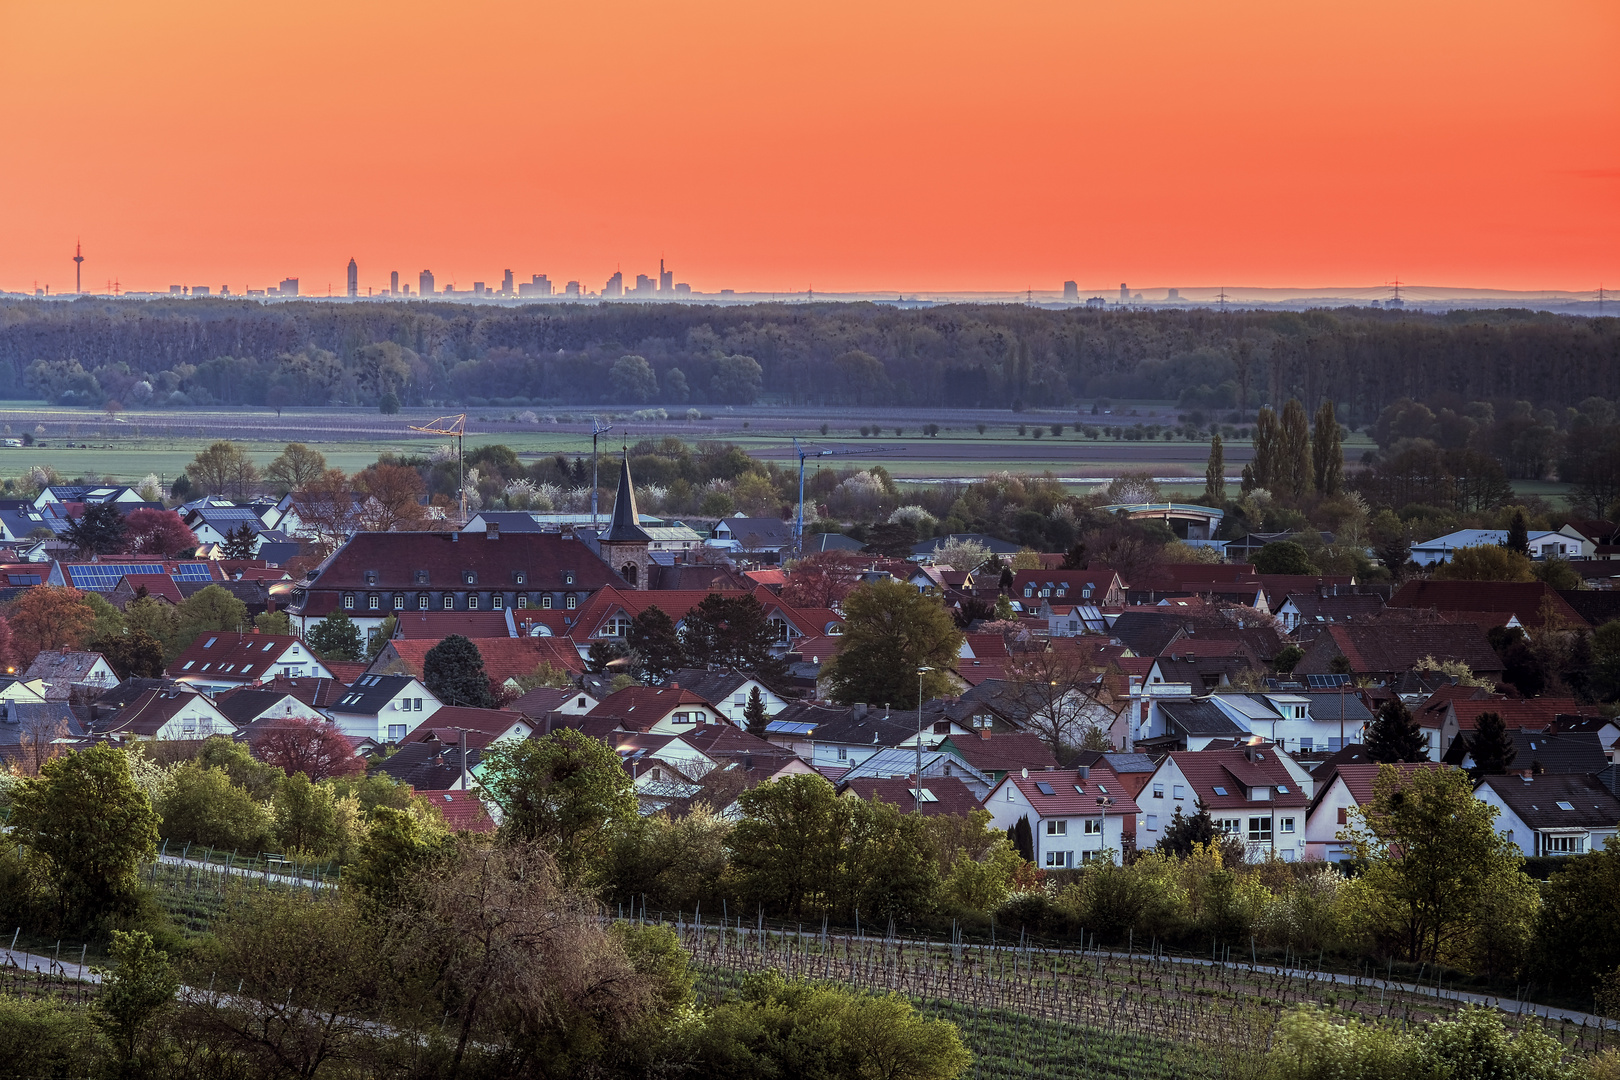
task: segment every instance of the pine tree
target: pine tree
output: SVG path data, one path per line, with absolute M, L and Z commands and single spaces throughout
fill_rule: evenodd
M 1224 507 L 1226 499 L 1223 442 L 1219 433 L 1212 436 L 1210 452 L 1206 469 L 1206 484 L 1203 499 L 1205 505 L 1214 508 Z
M 1372 761 L 1381 763 L 1418 762 L 1428 760 L 1426 737 L 1404 704 L 1397 698 L 1385 703 L 1368 726 L 1364 735 L 1367 757 Z
M 1341 432 L 1333 401 L 1324 401 L 1317 412 L 1311 448 L 1316 489 L 1326 496 L 1334 496 L 1340 494 L 1343 488 L 1343 453 Z
M 1312 490 L 1311 449 L 1309 422 L 1302 404 L 1296 399 L 1290 399 L 1284 407 L 1281 417 L 1277 453 L 1274 469 L 1275 490 L 1280 495 L 1294 499 L 1300 498 Z
M 675 625 L 668 614 L 656 605 L 651 605 L 633 618 L 626 634 L 626 643 L 639 658 L 642 670 L 650 681 L 662 683 L 675 671 L 685 666 L 686 660 Z
M 244 522 L 225 534 L 223 546 L 224 558 L 231 560 L 247 560 L 253 558 L 258 534 L 248 523 Z
M 1529 552 L 1528 527 L 1528 519 L 1524 508 L 1515 507 L 1511 513 L 1509 521 L 1508 534 L 1503 546 L 1509 550 L 1528 556 Z
M 446 637 L 425 654 L 423 662 L 423 683 L 443 704 L 462 707 L 491 708 L 494 704 L 481 653 L 469 638 L 454 634 Z
M 360 660 L 362 647 L 360 633 L 356 624 L 340 611 L 335 611 L 309 628 L 306 634 L 306 644 L 323 660 L 351 662 Z M 195 635 L 188 632 L 184 635 L 189 639 Z
M 751 689 L 744 713 L 746 731 L 750 734 L 762 738 L 766 737 L 768 720 L 764 702 L 758 686 Z
M 1274 483 L 1281 432 L 1276 414 L 1267 406 L 1258 411 L 1254 435 L 1254 459 L 1252 463 L 1253 486 L 1270 490 Z
M 1516 758 L 1516 750 L 1501 716 L 1494 712 L 1486 712 L 1477 717 L 1475 735 L 1471 748 L 1474 765 L 1469 774 L 1476 783 L 1484 776 L 1504 774 Z
M 1016 824 L 1008 828 L 1008 835 L 1013 847 L 1025 861 L 1033 862 L 1035 857 L 1034 850 L 1033 832 L 1027 815 L 1020 818 Z

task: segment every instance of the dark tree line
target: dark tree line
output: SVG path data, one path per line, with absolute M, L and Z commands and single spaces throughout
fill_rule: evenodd
M 1538 408 L 1571 406 L 1592 395 L 1620 399 L 1620 321 L 1508 310 L 1431 314 L 1360 309 L 1278 312 L 1044 310 L 1014 305 L 951 305 L 913 311 L 868 304 L 714 307 L 624 304 L 474 308 L 446 303 L 336 304 L 315 301 L 266 306 L 244 300 L 130 301 L 86 298 L 67 305 L 23 300 L 0 303 L 0 394 L 47 397 L 61 403 L 314 405 L 379 401 L 497 403 L 747 403 L 759 396 L 802 404 L 942 406 L 1081 404 L 1106 396 L 1177 399 L 1187 408 L 1249 409 L 1298 397 L 1308 410 L 1331 398 L 1351 424 L 1367 423 L 1399 398 L 1458 406 L 1470 401 L 1526 401 Z

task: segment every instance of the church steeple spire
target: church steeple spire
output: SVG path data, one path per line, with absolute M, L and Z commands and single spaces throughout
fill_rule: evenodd
M 612 519 L 607 533 L 601 540 L 612 543 L 628 542 L 648 543 L 651 538 L 639 525 L 639 516 L 631 474 L 629 469 L 627 449 L 622 454 L 620 475 Z

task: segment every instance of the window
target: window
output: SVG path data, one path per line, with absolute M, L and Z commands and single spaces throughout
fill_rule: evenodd
M 355 597 L 351 594 L 346 594 L 343 598 L 343 607 L 347 610 L 353 610 L 355 606 Z
M 1146 829 L 1149 831 L 1157 831 L 1158 827 L 1158 819 L 1157 815 L 1146 815 Z
M 492 610 L 503 610 L 504 606 L 504 595 L 497 593 L 492 596 Z
M 1045 865 L 1054 868 L 1067 868 L 1072 866 L 1072 852 L 1066 851 L 1047 851 L 1045 855 Z
M 1055 790 L 1050 783 L 1043 781 L 1037 781 L 1036 786 L 1039 793 L 1046 796 L 1050 796 L 1055 794 Z
M 1277 792 L 1283 794 L 1288 794 L 1289 792 L 1287 785 L 1279 784 L 1275 786 Z
M 1067 819 L 1046 820 L 1046 834 L 1050 836 L 1059 836 L 1066 835 L 1067 831 Z
M 1185 790 L 1183 785 L 1176 784 L 1178 785 L 1173 785 L 1173 798 L 1179 800 L 1184 799 L 1185 795 Z
M 463 576 L 465 584 L 472 585 L 477 583 L 477 576 L 475 571 L 464 571 Z
M 1280 824 L 1280 832 L 1287 834 L 1292 834 L 1295 830 L 1295 819 L 1292 817 L 1286 817 L 1281 819 Z
M 396 742 L 404 738 L 406 734 L 407 726 L 403 724 L 390 724 L 387 728 L 387 739 L 391 742 Z
M 405 603 L 405 597 L 401 594 L 394 594 L 392 598 L 392 606 L 393 610 L 398 611 L 403 610 Z
M 430 603 L 430 598 L 426 593 L 418 595 L 418 609 L 425 611 L 429 609 Z
M 1310 753 L 1314 748 L 1314 741 L 1312 737 L 1302 737 L 1300 740 L 1300 751 Z
M 1251 842 L 1269 842 L 1272 838 L 1272 820 L 1268 817 L 1250 817 L 1248 824 L 1248 837 Z
M 1571 802 L 1559 800 L 1555 803 L 1559 809 L 1565 811 L 1573 811 L 1574 808 Z
M 847 761 L 848 757 L 848 751 L 846 747 L 839 747 L 837 750 L 837 760 L 842 761 Z
M 1215 819 L 1214 824 L 1218 831 L 1229 834 L 1238 834 L 1241 830 L 1241 819 Z
M 415 580 L 417 584 L 425 585 L 429 582 L 428 571 L 424 570 L 417 570 L 415 573 Z
M 368 609 L 374 611 L 380 609 L 380 598 L 375 594 L 371 594 L 368 598 Z
M 467 598 L 467 610 L 477 610 L 479 607 L 479 598 L 477 594 L 469 594 Z
M 693 714 L 686 712 L 678 712 L 673 714 L 672 718 L 672 722 L 676 724 L 684 724 L 693 723 Z
M 1294 719 L 1302 720 L 1306 718 L 1306 706 L 1294 706 Z
M 1014 786 L 1010 784 L 1006 788 L 1006 801 L 1015 801 L 1014 792 Z
M 541 607 L 548 610 L 553 607 L 553 599 L 551 595 L 548 594 L 541 597 Z
M 1164 786 L 1161 784 L 1153 784 L 1152 797 L 1156 799 L 1162 799 L 1165 797 L 1164 790 Z
M 516 601 L 517 607 L 520 609 L 526 609 L 528 606 L 528 594 L 518 594 Z
M 1348 823 L 1348 808 L 1344 807 L 1339 807 L 1337 811 L 1337 824 L 1344 825 Z
M 452 594 L 446 593 L 443 597 L 443 602 L 442 606 L 444 610 L 454 610 L 454 598 Z
M 1102 833 L 1103 829 L 1103 823 L 1101 819 L 1086 818 L 1084 821 L 1084 832 L 1088 835 L 1097 835 Z
M 1214 793 L 1219 796 L 1227 796 L 1228 792 L 1226 788 L 1222 786 L 1216 786 L 1212 789 Z
M 570 610 L 576 609 L 578 604 L 578 597 L 574 594 L 569 594 L 566 598 L 565 607 Z
M 1088 863 L 1102 858 L 1102 853 L 1097 851 L 1088 851 L 1082 852 L 1082 863 Z
M 526 572 L 522 571 L 517 571 L 515 574 L 515 583 L 521 585 L 526 584 Z
M 573 584 L 575 580 L 574 572 L 570 571 L 564 573 L 564 584 Z
M 1584 837 L 1577 835 L 1566 835 L 1562 836 L 1550 836 L 1546 838 L 1545 849 L 1548 853 L 1559 854 L 1581 853 L 1584 849 Z

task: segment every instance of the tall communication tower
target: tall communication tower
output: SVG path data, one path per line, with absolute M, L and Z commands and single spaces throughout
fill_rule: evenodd
M 82 253 L 82 242 L 76 241 L 76 253 L 73 259 L 76 265 L 76 283 L 75 294 L 82 293 L 82 263 L 84 260 Z

